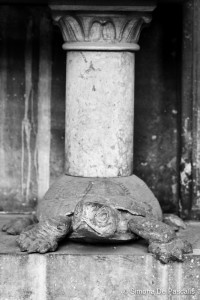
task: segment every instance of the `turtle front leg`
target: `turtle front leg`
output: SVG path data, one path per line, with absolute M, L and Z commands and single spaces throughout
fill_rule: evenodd
M 48 219 L 35 225 L 34 227 L 29 230 L 22 232 L 16 241 L 22 251 L 27 251 L 28 253 L 32 253 L 36 252 L 40 253 L 44 253 L 57 250 L 58 245 L 58 241 L 62 240 L 71 230 L 71 218 L 66 216 L 67 217 L 60 217 L 56 218 Z
M 184 254 L 192 252 L 192 247 L 190 243 L 186 241 L 180 240 L 182 239 L 176 237 L 176 234 L 172 227 L 157 220 L 152 218 L 146 218 L 138 216 L 134 216 L 129 222 L 129 227 L 132 232 L 143 238 L 149 242 L 148 251 L 155 255 L 155 257 L 163 263 L 167 263 L 172 260 L 183 261 L 184 259 Z

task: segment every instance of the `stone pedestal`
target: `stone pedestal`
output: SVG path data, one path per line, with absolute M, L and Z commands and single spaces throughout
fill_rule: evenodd
M 147 254 L 147 248 L 141 239 L 138 243 L 131 243 L 120 245 L 95 245 L 65 242 L 60 246 L 58 251 L 44 255 L 34 254 L 27 255 L 20 251 L 16 245 L 14 236 L 8 235 L 0 231 L 0 300 L 7 300 L 27 299 L 34 300 L 98 300 L 167 300 L 171 299 L 175 300 L 199 300 L 200 282 L 200 240 L 199 235 L 200 227 L 199 223 L 190 222 L 185 230 L 179 232 L 180 237 L 189 241 L 193 244 L 194 254 L 187 255 L 186 260 L 182 263 L 172 262 L 171 264 L 165 265 L 154 259 L 151 254 Z M 4 223 L 17 216 L 12 216 L 4 215 L 0 221 L 0 228 Z
M 129 7 L 129 11 L 119 11 L 123 8 L 114 6 L 108 12 L 106 7 L 99 6 L 97 11 L 93 11 L 92 6 L 89 8 L 82 6 L 80 12 L 80 8 L 63 5 L 59 6 L 51 6 L 55 22 L 61 29 L 64 41 L 63 49 L 67 50 L 66 95 L 66 174 L 74 176 L 93 177 L 109 177 L 130 176 L 133 172 L 134 107 L 134 91 L 135 51 L 140 48 L 137 44 L 142 27 L 152 20 L 149 12 L 153 10 L 154 5 Z

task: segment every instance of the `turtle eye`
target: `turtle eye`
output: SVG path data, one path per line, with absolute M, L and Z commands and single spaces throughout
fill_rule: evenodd
M 109 215 L 109 211 L 105 208 L 102 208 L 102 209 L 98 211 L 95 217 L 96 222 L 102 225 L 107 223 L 109 219 L 110 213 Z

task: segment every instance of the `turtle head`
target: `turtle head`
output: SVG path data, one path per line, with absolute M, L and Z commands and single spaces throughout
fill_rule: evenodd
M 73 230 L 82 234 L 88 237 L 108 237 L 113 235 L 117 229 L 118 217 L 118 212 L 113 208 L 109 206 L 95 202 L 86 202 L 80 201 L 77 205 L 74 212 L 73 223 Z

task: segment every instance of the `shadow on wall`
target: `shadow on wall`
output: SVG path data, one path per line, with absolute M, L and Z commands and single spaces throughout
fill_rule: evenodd
M 180 92 L 181 70 L 181 57 L 182 17 L 181 13 L 182 9 L 181 5 L 173 5 L 173 10 L 171 5 L 161 5 L 155 10 L 151 26 L 143 30 L 140 41 L 141 50 L 136 54 L 136 75 L 135 132 L 135 153 L 134 162 L 136 174 L 146 181 L 149 186 L 158 198 L 164 211 L 169 212 L 177 212 L 179 207 L 178 167 L 180 120 Z M 168 17 L 170 14 L 170 23 Z

